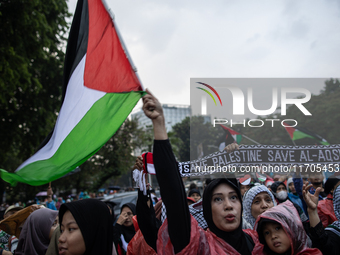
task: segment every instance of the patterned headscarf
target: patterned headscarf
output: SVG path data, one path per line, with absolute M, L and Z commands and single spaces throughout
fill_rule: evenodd
M 247 222 L 248 222 L 253 228 L 256 220 L 252 215 L 251 209 L 253 201 L 257 194 L 261 193 L 262 192 L 267 192 L 271 198 L 274 204 L 274 206 L 276 206 L 276 202 L 273 195 L 266 186 L 262 185 L 258 186 L 255 186 L 247 191 L 244 196 L 243 199 L 243 215 Z
M 339 236 L 340 236 L 340 199 L 340 184 L 336 189 L 333 194 L 333 201 L 334 211 L 335 215 L 338 220 L 334 222 L 329 226 L 326 229 L 331 231 Z

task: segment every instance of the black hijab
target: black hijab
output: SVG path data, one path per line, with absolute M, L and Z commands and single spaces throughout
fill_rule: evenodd
M 69 210 L 76 221 L 81 231 L 84 241 L 86 248 L 84 255 L 94 255 L 99 254 L 108 255 L 112 255 L 113 241 L 113 230 L 112 226 L 113 224 L 111 216 L 109 209 L 105 203 L 96 199 L 86 199 L 62 204 L 59 211 L 59 221 L 61 225 L 65 212 Z
M 280 185 L 284 185 L 284 186 L 286 185 L 282 182 L 280 181 L 276 181 L 271 185 L 271 190 L 275 193 L 276 193 L 277 189 Z
M 222 178 L 220 179 L 216 179 L 211 182 L 205 189 L 203 195 L 203 211 L 204 217 L 206 221 L 211 232 L 212 232 L 225 241 L 241 254 L 251 254 L 251 252 L 248 247 L 249 247 L 249 242 L 253 242 L 246 240 L 252 237 L 247 236 L 242 230 L 242 212 L 243 210 L 240 189 L 239 191 L 238 183 L 236 179 L 228 179 Z M 241 204 L 240 220 L 240 224 L 236 230 L 230 232 L 226 232 L 220 229 L 214 224 L 212 216 L 212 210 L 211 205 L 212 195 L 215 188 L 222 183 L 224 183 L 228 185 L 235 190 L 237 194 Z
M 283 182 L 279 181 L 275 181 L 271 186 L 271 189 L 274 193 L 275 198 L 277 199 L 279 203 L 283 203 L 284 202 L 288 199 L 288 195 L 287 194 L 287 198 L 283 200 L 279 199 L 276 195 L 277 189 L 280 185 L 282 185 L 286 187 L 286 186 Z
M 132 224 L 131 226 L 127 227 L 123 225 L 121 225 L 122 235 L 123 233 L 124 239 L 128 244 L 130 241 L 134 236 L 136 232 L 135 231 L 134 225 Z M 125 203 L 121 208 L 121 213 L 124 207 L 127 207 L 132 211 L 133 215 L 136 215 L 136 206 L 132 203 Z

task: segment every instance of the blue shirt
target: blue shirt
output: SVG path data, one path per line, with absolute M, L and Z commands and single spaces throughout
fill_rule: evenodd
M 57 210 L 56 206 L 55 205 L 54 201 L 48 202 L 47 200 L 46 203 L 46 207 L 53 210 Z

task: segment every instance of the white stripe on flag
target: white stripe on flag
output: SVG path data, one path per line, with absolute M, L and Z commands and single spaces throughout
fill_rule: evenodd
M 18 171 L 25 166 L 35 161 L 49 159 L 54 155 L 63 141 L 91 108 L 96 101 L 103 97 L 106 93 L 101 91 L 90 89 L 84 86 L 84 74 L 86 59 L 86 54 L 75 69 L 69 81 L 64 101 L 58 116 L 53 134 L 48 143 L 35 154 L 18 167 L 17 171 Z
M 149 174 L 155 174 L 153 175 L 157 174 L 155 172 L 154 164 L 151 164 L 147 163 L 147 169 Z

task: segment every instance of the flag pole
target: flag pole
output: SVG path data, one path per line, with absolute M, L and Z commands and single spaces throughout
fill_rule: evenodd
M 104 6 L 109 14 L 113 23 L 117 34 L 124 51 L 127 58 L 128 59 L 131 66 L 131 67 L 135 73 L 144 91 L 144 87 L 138 74 L 136 66 L 134 64 L 130 55 L 123 39 L 116 23 L 114 14 L 111 10 L 111 9 L 108 5 L 105 0 L 102 0 L 102 2 Z
M 243 134 L 242 133 L 242 137 L 244 137 L 249 140 L 253 142 L 258 145 L 262 145 L 261 144 L 250 138 Z

